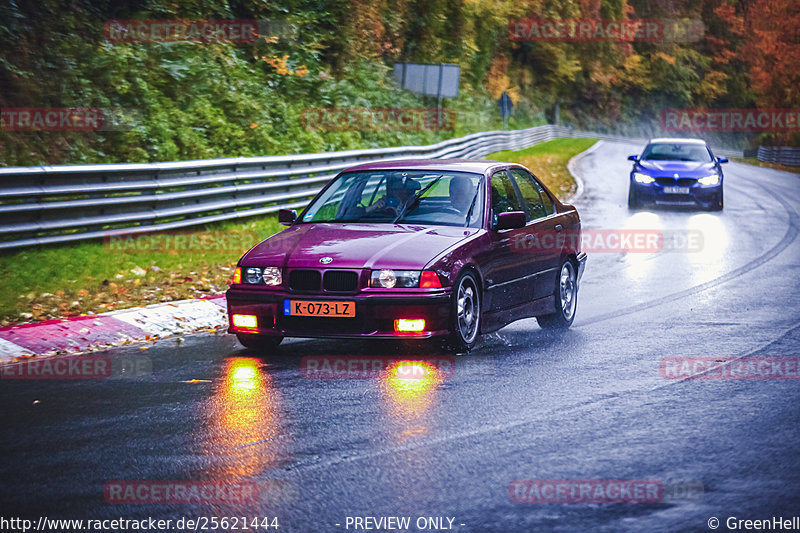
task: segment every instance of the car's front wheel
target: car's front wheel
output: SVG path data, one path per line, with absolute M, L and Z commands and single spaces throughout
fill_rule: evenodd
M 551 329 L 566 329 L 570 327 L 573 322 L 577 305 L 577 293 L 578 289 L 576 272 L 574 264 L 567 258 L 562 264 L 556 282 L 556 286 L 554 291 L 555 309 L 554 313 L 536 317 L 539 324 L 542 328 Z
M 283 337 L 281 336 L 266 336 L 250 334 L 245 334 L 237 333 L 236 336 L 239 342 L 244 346 L 249 349 L 262 353 L 273 351 L 281 344 Z
M 481 315 L 481 296 L 476 275 L 469 271 L 462 272 L 454 285 L 451 317 L 451 333 L 448 344 L 449 349 L 457 353 L 467 352 L 477 344 L 480 331 Z
M 628 203 L 628 207 L 631 209 L 635 209 L 640 207 L 641 203 L 639 199 L 637 194 L 633 188 L 633 187 L 629 186 Z
M 720 191 L 716 201 L 710 208 L 711 211 L 719 211 L 723 210 L 724 204 L 723 192 L 721 191 Z

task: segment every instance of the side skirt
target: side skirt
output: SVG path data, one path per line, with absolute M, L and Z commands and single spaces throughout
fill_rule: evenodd
M 490 313 L 484 313 L 481 328 L 481 334 L 489 333 L 496 331 L 517 320 L 548 314 L 555 312 L 555 300 L 553 294 L 548 296 L 510 308 L 497 311 Z

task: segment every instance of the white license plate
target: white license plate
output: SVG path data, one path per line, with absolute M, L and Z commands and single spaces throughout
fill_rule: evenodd
M 688 194 L 689 192 L 689 187 L 669 186 L 665 186 L 664 189 L 664 193 L 671 194 Z

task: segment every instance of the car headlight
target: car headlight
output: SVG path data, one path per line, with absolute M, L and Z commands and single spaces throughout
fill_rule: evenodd
M 426 289 L 442 287 L 440 278 L 436 272 L 432 270 L 416 271 L 385 269 L 380 270 L 373 270 L 371 274 L 369 287 L 374 288 L 421 288 Z
M 273 286 L 280 285 L 282 282 L 281 272 L 279 267 L 267 267 L 263 268 L 255 267 L 247 267 L 244 271 L 243 281 L 247 284 L 265 284 L 269 286 Z
M 245 274 L 244 279 L 245 283 L 252 284 L 257 284 L 261 282 L 262 269 L 254 267 L 250 267 L 245 269 Z
M 279 267 L 265 267 L 263 270 L 262 278 L 264 282 L 267 286 L 274 286 L 281 285 L 282 281 L 281 271 Z
M 374 270 L 371 272 L 370 287 L 375 288 L 410 288 L 419 287 L 419 283 L 421 272 L 417 271 L 384 269 L 380 270 Z
M 713 174 L 699 179 L 698 182 L 704 185 L 716 185 L 719 183 L 720 179 L 718 174 Z
M 639 183 L 645 184 L 649 184 L 654 182 L 656 180 L 650 176 L 646 174 L 638 172 L 635 172 L 633 176 L 635 181 Z

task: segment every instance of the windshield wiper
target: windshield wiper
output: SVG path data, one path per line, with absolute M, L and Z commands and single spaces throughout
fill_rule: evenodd
M 416 195 L 408 200 L 403 206 L 397 216 L 392 222 L 393 225 L 398 222 L 405 215 L 409 208 L 418 202 L 423 194 L 437 183 L 444 176 L 440 175 L 429 184 L 425 187 L 420 190 Z
M 481 189 L 481 187 L 483 180 L 482 176 L 477 186 L 476 191 L 471 202 L 470 207 L 467 213 L 465 222 L 464 227 L 467 227 L 471 218 L 472 213 L 476 200 Z

